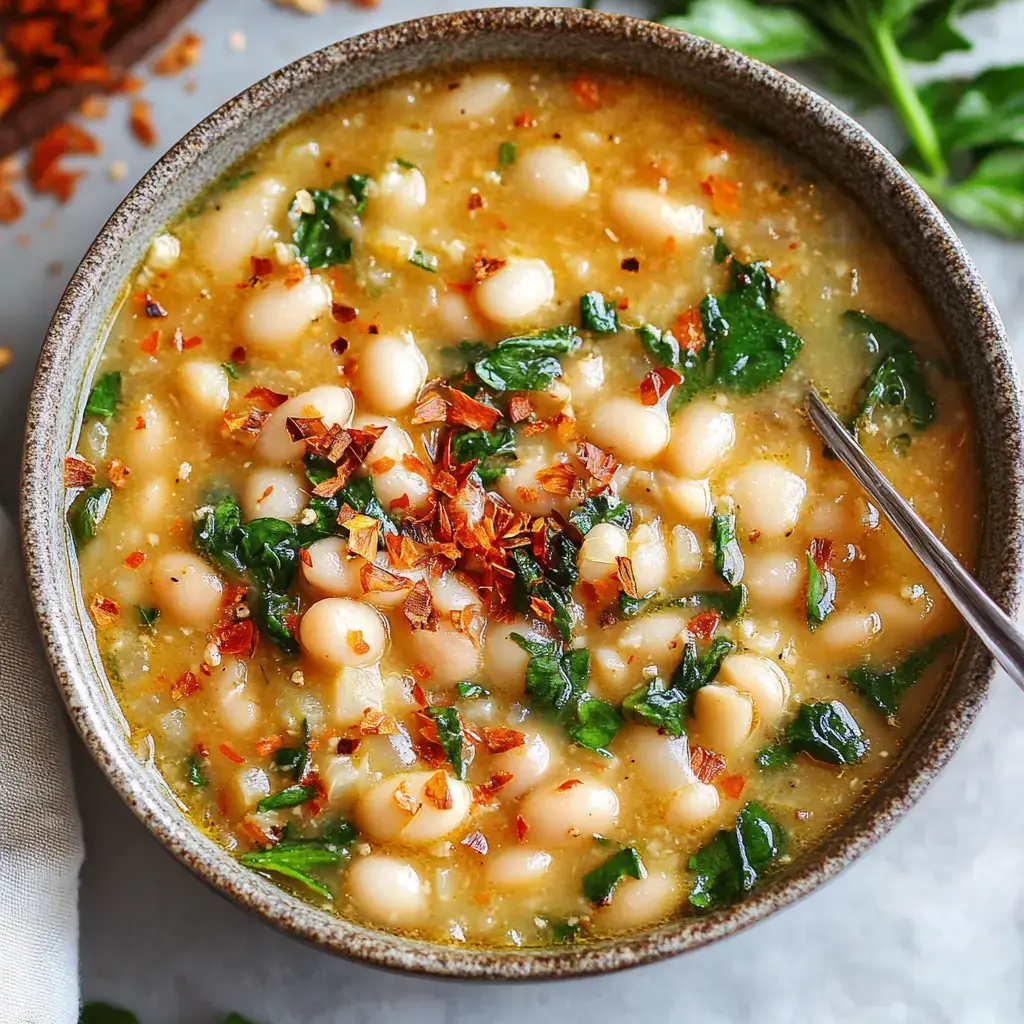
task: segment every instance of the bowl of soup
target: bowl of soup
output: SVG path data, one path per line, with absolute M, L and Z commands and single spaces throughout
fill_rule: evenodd
M 765 917 L 834 876 L 901 817 L 948 758 L 984 699 L 993 664 L 873 505 L 813 433 L 802 411 L 808 385 L 822 391 L 885 474 L 1008 611 L 1019 599 L 1021 429 L 1018 385 L 996 310 L 950 228 L 895 161 L 846 116 L 782 75 L 711 43 L 654 25 L 581 11 L 522 9 L 433 17 L 336 44 L 273 75 L 214 113 L 155 165 L 114 214 L 76 272 L 50 328 L 33 393 L 24 467 L 24 551 L 41 630 L 75 724 L 112 783 L 156 836 L 203 879 L 282 928 L 338 953 L 413 971 L 496 978 L 563 976 L 617 969 L 691 949 Z

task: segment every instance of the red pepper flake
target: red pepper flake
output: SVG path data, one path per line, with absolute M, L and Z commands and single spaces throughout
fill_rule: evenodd
M 89 610 L 98 628 L 102 629 L 110 627 L 118 620 L 120 613 L 120 607 L 115 601 L 97 593 L 90 602 Z
M 701 188 L 712 200 L 712 209 L 717 216 L 737 214 L 739 210 L 738 184 L 730 180 L 718 177 L 712 174 L 701 182 Z
M 682 376 L 673 370 L 665 367 L 650 371 L 641 382 L 639 389 L 642 404 L 646 406 L 656 405 L 663 396 L 674 386 L 682 382 Z
M 259 278 L 269 276 L 273 271 L 274 265 L 272 260 L 266 257 L 250 256 L 250 263 L 253 277 Z
M 299 554 L 300 562 L 304 565 L 311 568 L 313 564 L 312 556 L 310 554 L 308 548 L 301 548 Z
M 245 363 L 246 359 L 246 351 L 244 346 L 237 346 L 231 351 L 230 360 L 234 365 L 241 365 Z
M 349 341 L 345 338 L 339 335 L 331 344 L 331 352 L 337 356 L 342 356 L 347 350 L 349 346 Z
M 289 265 L 284 278 L 284 284 L 287 290 L 295 287 L 300 283 L 309 275 L 309 271 L 305 264 L 299 260 Z
M 448 414 L 448 406 L 440 394 L 433 394 L 415 406 L 411 421 L 412 425 L 418 425 L 445 421 Z
M 709 783 L 719 776 L 726 768 L 726 758 L 715 751 L 699 746 L 691 746 L 690 751 L 690 769 L 700 782 Z
M 486 782 L 472 786 L 474 802 L 480 804 L 490 802 L 492 796 L 510 784 L 515 778 L 514 773 L 503 771 L 497 771 Z
M 404 509 L 409 507 L 410 503 L 410 499 L 407 493 L 403 493 L 395 498 L 391 499 L 389 503 L 389 511 L 395 511 L 399 509 Z
M 673 324 L 673 333 L 680 345 L 693 355 L 703 348 L 706 342 L 701 314 L 698 306 L 679 314 Z
M 517 730 L 502 727 L 482 728 L 482 736 L 489 752 L 493 754 L 501 753 L 525 745 L 525 735 Z
M 372 562 L 377 553 L 379 533 L 381 524 L 380 520 L 364 514 L 357 514 L 343 524 L 349 532 L 348 549 L 351 553 L 358 555 Z
M 620 262 L 621 269 L 626 272 L 633 273 L 639 272 L 640 268 L 640 262 L 638 258 L 634 257 L 627 257 Z
M 340 756 L 351 756 L 356 752 L 360 745 L 361 741 L 358 737 L 340 737 L 337 742 L 336 752 Z
M 408 780 L 403 780 L 396 788 L 393 794 L 393 798 L 398 807 L 400 808 L 411 816 L 415 816 L 421 808 L 422 803 L 417 796 L 413 793 Z
M 508 403 L 509 418 L 514 423 L 522 422 L 530 418 L 534 413 L 534 406 L 532 400 L 526 395 L 521 393 L 517 393 L 510 396 Z
M 534 128 L 538 126 L 539 122 L 536 116 L 532 111 L 527 110 L 522 112 L 515 118 L 514 123 L 515 127 L 522 128 Z
M 130 553 L 124 558 L 123 563 L 125 567 L 131 570 L 136 570 L 145 562 L 146 556 L 144 552 L 140 551 L 135 551 Z
M 507 260 L 480 256 L 474 261 L 473 268 L 473 273 L 474 281 L 478 284 L 482 283 L 506 266 Z
M 258 740 L 255 745 L 255 749 L 257 754 L 262 757 L 270 756 L 286 746 L 287 738 L 282 734 L 277 734 Z
M 735 799 L 739 797 L 743 790 L 745 785 L 745 778 L 741 775 L 729 775 L 721 778 L 718 783 L 719 788 L 726 797 L 730 799 Z
M 82 488 L 91 486 L 95 480 L 97 471 L 95 466 L 80 456 L 76 455 L 65 456 L 63 470 L 64 487 L 69 488 Z
M 258 634 L 254 623 L 251 618 L 238 621 L 229 618 L 217 626 L 211 634 L 211 640 L 222 654 L 229 655 L 242 655 L 251 656 L 255 651 L 258 639 Z
M 601 104 L 600 88 L 596 79 L 585 73 L 581 73 L 570 83 L 569 88 L 574 95 L 579 106 L 584 110 L 591 111 L 596 110 Z
M 256 386 L 246 393 L 244 397 L 251 400 L 269 410 L 276 408 L 288 400 L 288 395 L 275 392 L 263 386 Z
M 423 790 L 424 795 L 439 810 L 448 810 L 454 806 L 454 796 L 449 781 L 449 777 L 446 771 L 440 769 L 430 777 L 425 784 Z
M 527 823 L 522 815 L 517 815 L 515 823 L 515 831 L 517 839 L 520 843 L 525 842 L 529 827 Z
M 157 140 L 157 134 L 152 119 L 151 105 L 146 101 L 140 98 L 134 98 L 131 104 L 129 122 L 130 129 L 141 144 L 145 146 L 153 146 Z
M 559 785 L 555 790 L 560 792 L 568 790 L 583 784 L 581 779 L 575 778 L 571 778 Z
M 115 458 L 108 463 L 107 470 L 108 479 L 113 486 L 119 489 L 123 488 L 127 483 L 131 471 L 127 465 L 119 459 Z
M 697 639 L 708 640 L 713 636 L 719 625 L 720 621 L 719 612 L 708 610 L 697 613 L 687 624 L 687 630 Z
M 194 672 L 187 670 L 172 684 L 170 694 L 173 701 L 179 701 L 199 691 L 201 687 L 199 681 Z
M 235 764 L 244 764 L 246 759 L 237 753 L 225 743 L 220 745 L 219 750 L 225 758 Z
M 480 830 L 475 830 L 460 840 L 460 844 L 472 850 L 482 856 L 488 854 L 488 843 L 486 838 Z
M 148 424 L 143 416 L 139 415 L 136 416 L 135 427 L 136 430 L 143 430 L 147 429 Z
M 74 193 L 78 180 L 84 175 L 84 171 L 66 171 L 60 163 L 65 155 L 96 155 L 102 150 L 97 139 L 83 128 L 69 122 L 63 122 L 56 125 L 33 144 L 27 170 L 27 177 L 32 187 L 37 193 L 54 195 L 61 204 L 67 202 Z M 6 41 L 10 44 L 10 29 Z
M 351 306 L 339 303 L 332 303 L 331 311 L 333 319 L 339 323 L 348 323 L 354 321 L 358 316 L 358 309 Z
M 635 578 L 635 575 L 631 559 L 626 556 L 617 556 L 616 561 L 617 569 L 616 574 L 622 590 L 628 597 L 636 599 L 640 597 Z
M 156 75 L 165 76 L 177 75 L 182 71 L 197 64 L 202 54 L 203 38 L 194 32 L 186 32 L 166 49 L 162 55 L 153 62 L 151 71 Z
M 360 581 L 364 593 L 395 593 L 404 591 L 410 588 L 413 583 L 408 578 L 392 573 L 370 561 L 366 561 L 359 571 Z
M 470 191 L 467 203 L 467 207 L 471 212 L 482 208 L 485 206 L 485 201 L 482 195 L 475 189 Z
M 828 572 L 834 546 L 832 540 L 820 538 L 815 538 L 811 540 L 809 552 L 816 568 L 821 572 Z
M 347 636 L 347 641 L 349 648 L 358 656 L 363 656 L 369 653 L 370 649 L 370 645 L 365 640 L 361 630 L 349 630 Z
M 432 675 L 432 671 L 426 666 L 419 663 L 414 663 L 410 670 L 415 678 L 422 681 L 428 680 Z
M 447 398 L 449 405 L 447 412 L 447 422 L 464 426 L 471 430 L 478 430 L 489 431 L 493 429 L 501 415 L 499 411 L 455 389 L 448 389 Z
M 583 463 L 586 470 L 600 486 L 606 486 L 610 484 L 613 477 L 620 465 L 613 456 L 588 441 L 581 441 L 577 448 L 577 456 Z
M 432 607 L 432 598 L 426 580 L 420 578 L 413 586 L 403 604 L 403 611 L 413 630 L 425 629 L 432 632 L 437 630 L 438 626 L 437 616 Z
M 554 614 L 554 608 L 549 602 L 538 596 L 532 596 L 530 599 L 530 608 L 537 617 L 548 623 L 552 622 Z
M 377 709 L 366 708 L 363 713 L 363 718 L 360 724 L 360 732 L 365 735 L 396 735 L 401 731 L 398 723 L 392 718 Z
M 151 356 L 156 354 L 160 336 L 159 329 L 153 329 L 140 343 L 140 348 L 143 353 Z
M 557 495 L 567 495 L 571 494 L 577 478 L 572 466 L 567 462 L 560 462 L 539 471 L 534 475 L 537 482 L 545 492 Z

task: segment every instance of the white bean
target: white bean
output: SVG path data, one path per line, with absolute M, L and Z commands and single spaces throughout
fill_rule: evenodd
M 693 401 L 686 405 L 676 416 L 672 426 L 671 437 L 665 456 L 668 468 L 678 476 L 691 479 L 707 477 L 715 471 L 735 444 L 736 436 L 734 419 L 731 413 L 709 401 Z
M 622 463 L 648 462 L 654 459 L 664 450 L 669 440 L 669 424 L 664 410 L 657 406 L 645 406 L 638 399 L 617 395 L 597 402 L 596 406 L 592 408 L 589 420 L 589 438 L 593 443 L 615 455 Z
M 785 552 L 745 553 L 744 582 L 747 586 L 751 596 L 758 604 L 774 608 L 786 607 L 799 600 L 804 583 L 800 560 Z
M 519 458 L 498 481 L 497 488 L 500 495 L 515 509 L 536 516 L 550 515 L 553 511 L 565 512 L 569 507 L 568 496 L 549 492 L 537 481 L 537 473 L 550 467 L 554 463 L 550 455 L 540 452 L 534 454 L 520 453 Z
M 150 564 L 149 582 L 153 601 L 168 621 L 175 625 L 204 629 L 210 627 L 219 617 L 222 592 L 222 583 L 212 568 L 196 556 L 182 552 L 169 552 L 155 557 Z
M 485 875 L 488 884 L 503 891 L 534 888 L 550 870 L 553 860 L 551 854 L 543 850 L 522 846 L 513 846 L 498 850 L 486 858 Z
M 786 675 L 774 660 L 750 654 L 731 654 L 723 660 L 717 678 L 719 684 L 731 685 L 750 696 L 758 713 L 759 725 L 769 728 L 779 720 L 790 696 L 790 684 Z
M 514 180 L 529 198 L 544 205 L 554 207 L 565 207 L 579 202 L 589 191 L 589 176 L 586 163 L 572 150 L 558 144 L 549 144 L 527 149 L 519 155 L 514 170 Z
M 373 841 L 421 845 L 435 842 L 457 829 L 468 815 L 472 802 L 471 790 L 467 784 L 445 773 L 450 806 L 439 806 L 443 801 L 425 792 L 437 784 L 436 771 L 426 770 L 401 773 L 381 780 L 361 796 L 354 809 L 355 820 L 361 832 Z M 418 803 L 418 809 L 409 810 Z M 402 797 L 401 804 L 395 795 Z
M 441 616 L 449 616 L 452 611 L 460 611 L 472 605 L 481 605 L 480 595 L 468 582 L 466 578 L 460 578 L 455 572 L 448 572 L 436 577 L 428 574 L 427 581 L 432 600 L 432 608 Z
M 347 892 L 355 907 L 368 918 L 386 926 L 412 928 L 424 922 L 429 913 L 429 897 L 415 868 L 405 861 L 383 854 L 371 854 L 364 857 L 355 857 L 346 877 Z
M 323 596 L 356 598 L 363 596 L 359 571 L 365 560 L 356 556 L 348 556 L 347 542 L 343 537 L 332 536 L 318 540 L 308 547 L 309 562 L 301 562 L 302 575 L 307 583 Z
M 358 374 L 362 397 L 374 410 L 384 413 L 396 413 L 413 404 L 426 378 L 427 366 L 424 356 L 412 338 L 387 335 L 379 335 L 370 339 L 360 354 Z
M 330 719 L 334 725 L 344 728 L 350 728 L 358 725 L 364 720 L 366 710 L 383 711 L 384 689 L 383 679 L 378 665 L 357 667 L 348 667 L 341 669 L 334 681 L 332 699 L 329 706 Z
M 271 791 L 270 779 L 264 770 L 256 766 L 242 766 L 237 769 L 233 776 L 231 787 L 229 791 L 229 801 L 237 815 L 241 816 L 248 812 L 253 811 L 260 800 L 270 795 Z
M 699 207 L 672 200 L 655 190 L 635 187 L 619 187 L 611 194 L 608 209 L 613 225 L 624 235 L 652 248 L 663 248 L 702 237 L 704 233 L 703 211 Z
M 282 349 L 290 348 L 331 306 L 332 297 L 330 287 L 324 279 L 311 273 L 290 287 L 283 281 L 274 281 L 250 292 L 239 313 L 239 330 L 244 341 L 258 351 L 270 356 L 280 356 Z
M 483 669 L 488 688 L 502 691 L 511 695 L 522 694 L 525 684 L 525 672 L 530 656 L 509 635 L 514 632 L 527 637 L 530 633 L 530 625 L 522 618 L 510 623 L 490 622 L 487 627 L 483 652 Z
M 838 652 L 852 652 L 870 642 L 882 629 L 882 620 L 876 612 L 847 612 L 835 612 L 815 631 L 815 637 L 829 649 Z
M 261 726 L 262 714 L 259 703 L 255 700 L 247 682 L 247 667 L 244 661 L 231 657 L 225 657 L 218 666 L 211 667 L 210 687 L 216 698 L 218 710 L 218 722 L 235 737 L 249 737 Z
M 674 827 L 693 828 L 703 825 L 717 813 L 720 802 L 720 797 L 716 786 L 693 779 L 684 784 L 671 798 L 666 814 L 666 823 Z
M 676 576 L 692 576 L 699 572 L 703 563 L 703 554 L 701 544 L 696 535 L 687 527 L 677 524 L 672 530 L 669 543 L 671 570 Z
M 659 479 L 663 499 L 676 514 L 685 521 L 692 522 L 709 519 L 714 508 L 711 496 L 709 482 L 705 480 L 683 480 L 663 476 Z
M 194 251 L 203 263 L 221 277 L 231 274 L 247 277 L 249 257 L 263 251 L 276 235 L 272 225 L 289 204 L 289 192 L 281 182 L 273 178 L 261 178 L 217 197 L 215 209 L 198 219 L 199 231 Z
M 451 89 L 437 108 L 437 115 L 440 120 L 450 122 L 473 121 L 491 117 L 504 103 L 511 93 L 512 84 L 504 74 L 484 72 L 463 78 L 454 89 Z
M 437 297 L 437 308 L 438 318 L 448 340 L 455 342 L 470 338 L 477 338 L 483 336 L 484 328 L 465 295 L 456 291 L 444 291 Z
M 129 409 L 127 421 L 130 425 L 125 442 L 125 459 L 130 468 L 139 470 L 153 465 L 155 459 L 163 455 L 176 439 L 171 418 L 165 406 L 151 395 L 147 396 Z
M 378 183 L 380 192 L 374 205 L 386 219 L 401 222 L 407 222 L 417 216 L 427 203 L 427 190 L 425 178 L 418 168 L 406 168 L 396 163 L 392 163 L 387 166 Z
M 178 391 L 187 406 L 187 411 L 207 420 L 218 420 L 227 406 L 229 399 L 229 382 L 227 373 L 219 363 L 203 360 L 193 360 L 180 365 L 177 372 Z
M 610 903 L 598 910 L 594 916 L 594 926 L 597 933 L 620 932 L 653 924 L 668 918 L 677 911 L 683 899 L 679 880 L 674 873 L 662 871 L 650 871 L 644 879 L 625 878 L 616 886 Z
M 616 752 L 629 763 L 628 777 L 639 781 L 644 787 L 657 794 L 670 794 L 692 779 L 688 742 L 686 736 L 672 737 L 648 726 L 640 725 L 629 725 L 616 737 Z
M 306 504 L 305 479 L 296 472 L 285 468 L 261 467 L 250 471 L 243 484 L 241 491 L 241 505 L 246 519 L 271 518 L 294 521 Z
M 659 674 L 664 675 L 672 670 L 681 658 L 683 649 L 681 637 L 685 630 L 687 617 L 680 612 L 667 609 L 647 615 L 627 625 L 619 637 L 618 648 L 625 660 L 629 661 L 636 672 L 646 665 L 657 665 Z
M 629 540 L 628 555 L 630 559 L 638 591 L 642 596 L 658 590 L 668 582 L 670 570 L 667 552 L 658 522 L 638 525 Z
M 711 684 L 699 689 L 694 698 L 694 714 L 703 744 L 720 753 L 730 754 L 744 744 L 752 732 L 753 724 L 753 702 L 748 695 L 730 686 Z
M 578 566 L 580 577 L 585 581 L 596 582 L 617 573 L 617 558 L 626 556 L 629 545 L 629 538 L 623 527 L 610 523 L 597 523 L 585 536 L 578 555 Z
M 530 792 L 522 799 L 521 812 L 530 830 L 530 840 L 545 846 L 561 847 L 576 846 L 585 847 L 592 843 L 594 834 L 605 834 L 614 828 L 618 818 L 619 802 L 615 790 L 591 780 L 574 776 L 557 783 L 546 783 Z
M 148 526 L 153 524 L 167 513 L 171 498 L 171 485 L 167 480 L 157 477 L 133 487 L 131 493 L 132 521 L 141 526 Z
M 549 772 L 553 766 L 550 748 L 541 735 L 537 733 L 528 733 L 523 744 L 502 753 L 494 755 L 489 762 L 489 770 L 494 771 L 508 771 L 514 776 L 513 780 L 501 790 L 502 798 L 515 799 L 535 787 Z
M 277 407 L 264 424 L 255 447 L 255 452 L 259 458 L 272 462 L 283 462 L 303 457 L 306 446 L 304 441 L 292 441 L 287 429 L 286 422 L 288 418 L 321 417 L 325 426 L 329 427 L 338 424 L 346 426 L 350 423 L 355 403 L 350 390 L 334 385 L 322 385 L 296 395 Z
M 358 667 L 376 664 L 383 655 L 387 640 L 387 622 L 377 610 L 363 603 L 347 598 L 326 598 L 311 605 L 302 618 L 299 630 L 301 644 L 307 656 L 315 663 L 332 668 Z
M 806 483 L 802 478 L 776 462 L 767 460 L 757 460 L 747 464 L 737 472 L 730 489 L 736 504 L 736 515 L 743 531 L 749 533 L 758 532 L 764 537 L 772 538 L 786 535 L 794 529 L 799 518 L 806 491 Z
M 424 665 L 431 672 L 430 681 L 432 685 L 450 686 L 460 681 L 471 679 L 478 671 L 480 663 L 480 651 L 467 634 L 459 631 L 446 623 L 441 623 L 436 631 L 421 629 L 412 631 L 409 643 L 414 662 Z
M 509 326 L 530 324 L 555 298 L 555 281 L 551 270 L 543 260 L 514 257 L 507 260 L 504 266 L 477 286 L 475 292 L 477 304 L 482 314 L 495 323 Z
M 402 461 L 404 455 L 414 455 L 415 447 L 411 437 L 388 417 L 363 415 L 355 418 L 354 425 L 363 429 L 369 425 L 386 426 L 386 430 L 373 445 L 360 470 L 361 475 L 372 474 L 376 495 L 385 508 L 404 496 L 408 498 L 408 505 L 403 507 L 418 511 L 427 505 L 433 492 L 429 481 L 414 468 L 407 468 Z
M 564 379 L 572 394 L 573 400 L 578 402 L 591 400 L 600 393 L 605 381 L 605 370 L 603 357 L 594 352 L 564 361 L 565 374 Z

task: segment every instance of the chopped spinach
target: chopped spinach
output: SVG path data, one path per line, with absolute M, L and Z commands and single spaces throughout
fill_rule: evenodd
M 500 341 L 473 364 L 474 372 L 484 384 L 496 392 L 521 391 L 546 391 L 562 372 L 559 356 L 570 353 L 578 345 L 579 339 L 575 327 L 567 324 L 526 335 L 507 338 Z
M 498 158 L 498 168 L 499 172 L 510 166 L 515 164 L 517 156 L 517 148 L 515 144 L 510 142 L 505 141 L 499 145 Z
M 94 416 L 108 419 L 114 416 L 120 402 L 122 391 L 122 376 L 120 371 L 110 371 L 99 377 L 94 384 L 88 397 L 85 409 L 85 416 Z
M 289 627 L 289 621 L 299 614 L 299 598 L 267 590 L 262 596 L 259 606 L 258 620 L 262 632 L 286 654 L 293 656 L 299 654 L 299 646 Z
M 407 170 L 418 169 L 418 165 L 402 157 L 394 157 L 393 162 L 399 166 Z
M 611 901 L 616 888 L 622 879 L 628 877 L 641 880 L 647 877 L 647 870 L 637 850 L 630 845 L 618 851 L 597 867 L 584 876 L 582 882 L 583 892 L 586 898 L 598 906 L 608 905 Z
M 338 526 L 337 519 L 341 506 L 347 504 L 357 512 L 371 516 L 381 522 L 381 532 L 397 534 L 397 527 L 378 499 L 370 475 L 352 478 L 330 498 L 312 497 L 308 505 L 317 517 L 313 524 L 300 527 L 298 531 L 303 547 L 322 537 L 340 534 L 343 530 Z M 312 453 L 307 453 L 304 459 L 306 474 L 310 483 L 314 486 L 335 475 L 335 468 L 325 459 Z
M 409 258 L 408 262 L 413 265 L 421 269 L 432 273 L 436 273 L 438 269 L 438 260 L 437 256 L 425 252 L 417 248 Z
M 644 324 L 637 329 L 637 333 L 643 347 L 657 364 L 674 369 L 680 366 L 681 360 L 679 343 L 669 331 L 662 331 L 650 324 Z
M 461 700 L 472 699 L 478 699 L 486 697 L 490 695 L 490 691 L 480 685 L 466 681 L 457 683 L 457 698 Z
M 561 921 L 557 922 L 550 922 L 547 927 L 549 942 L 554 945 L 574 944 L 578 942 L 582 935 L 582 925 L 577 922 Z
M 736 537 L 736 524 L 734 515 L 717 514 L 712 517 L 712 539 L 714 547 L 714 568 L 723 581 L 731 587 L 739 586 L 744 570 L 744 559 Z
M 220 364 L 225 372 L 232 381 L 238 381 L 240 378 L 240 372 L 237 365 L 232 362 L 224 362 Z
M 780 741 L 766 746 L 760 749 L 755 756 L 755 762 L 760 769 L 767 771 L 779 770 L 792 764 L 794 760 L 794 754 L 787 743 Z
M 369 187 L 371 180 L 367 174 L 349 174 L 346 181 L 355 214 L 361 214 L 365 212 L 369 196 Z
M 767 770 L 780 768 L 791 764 L 796 754 L 803 752 L 819 762 L 842 766 L 858 764 L 867 753 L 869 743 L 849 709 L 839 700 L 800 704 L 796 715 L 787 727 L 781 740 L 762 749 L 755 759 L 760 768 Z
M 160 617 L 160 609 L 153 607 L 146 607 L 139 605 L 135 605 L 139 618 L 140 624 L 145 627 L 153 628 Z
M 637 598 L 631 598 L 627 595 L 620 593 L 619 604 L 619 612 L 626 618 L 633 618 L 669 608 L 678 608 L 689 607 L 699 611 L 716 611 L 724 620 L 733 620 L 743 615 L 746 610 L 749 594 L 745 585 L 740 584 L 721 591 L 699 591 L 692 594 L 663 600 L 654 600 L 654 593 Z
M 928 667 L 949 643 L 949 636 L 940 636 L 909 655 L 903 662 L 887 670 L 875 669 L 866 664 L 846 671 L 846 678 L 856 686 L 869 703 L 888 719 L 893 720 L 897 717 L 899 703 L 903 695 L 913 686 Z
M 425 713 L 434 722 L 438 738 L 456 777 L 463 781 L 466 777 L 467 763 L 464 756 L 465 735 L 461 718 L 457 709 L 451 706 L 434 705 L 426 708 Z
M 112 496 L 112 491 L 109 487 L 93 486 L 79 494 L 68 510 L 67 519 L 76 546 L 80 548 L 95 538 L 99 527 L 107 513 Z
M 335 186 L 329 189 L 309 189 L 315 208 L 314 213 L 300 213 L 293 205 L 293 212 L 296 216 L 293 233 L 293 241 L 299 256 L 310 269 L 322 268 L 349 263 L 352 257 L 353 247 L 351 238 L 343 230 L 337 215 L 349 204 L 346 197 L 342 196 Z
M 630 505 L 613 495 L 602 494 L 589 497 L 569 513 L 567 520 L 585 536 L 599 523 L 611 523 L 620 527 L 628 532 L 632 528 L 633 520 L 633 511 Z
M 204 788 L 208 785 L 208 781 L 203 770 L 203 764 L 201 759 L 198 754 L 194 753 L 187 758 L 186 763 L 188 782 L 195 788 L 200 789 Z
M 471 461 L 477 461 L 476 472 L 485 487 L 494 483 L 506 473 L 516 452 L 516 440 L 514 430 L 510 427 L 500 427 L 491 431 L 476 430 L 459 433 L 453 438 L 451 448 L 453 458 L 460 463 Z
M 525 613 L 531 612 L 531 599 L 536 598 L 547 603 L 552 609 L 551 622 L 564 641 L 570 640 L 576 620 L 579 616 L 579 608 L 573 600 L 570 592 L 577 579 L 573 554 L 576 548 L 563 534 L 559 534 L 562 557 L 554 570 L 544 571 L 528 549 L 522 547 L 511 549 L 509 555 L 516 578 L 515 596 L 518 608 Z
M 836 588 L 836 578 L 826 560 L 820 567 L 816 564 L 813 547 L 806 554 L 808 581 L 806 600 L 806 613 L 808 624 L 812 630 L 825 621 L 835 608 Z
M 603 754 L 621 727 L 621 718 L 611 705 L 592 696 L 588 689 L 590 662 L 589 650 L 566 648 L 553 642 L 533 636 L 511 633 L 511 639 L 530 655 L 526 673 L 526 691 L 531 697 L 531 705 L 549 714 L 564 727 L 572 740 L 582 746 Z
M 292 807 L 311 801 L 317 796 L 319 789 L 316 785 L 294 784 L 260 800 L 257 805 L 257 809 L 262 812 Z
M 311 874 L 309 870 L 336 865 L 348 856 L 347 846 L 355 839 L 356 831 L 348 822 L 342 822 L 318 839 L 287 841 L 265 850 L 243 853 L 239 859 L 244 866 L 277 873 L 296 880 L 327 899 L 333 899 L 333 893 Z
M 308 719 L 304 718 L 302 723 L 301 742 L 299 746 L 293 747 L 282 747 L 273 754 L 273 764 L 276 769 L 288 772 L 292 775 L 294 782 L 301 783 L 310 773 L 312 769 L 312 759 L 311 734 Z
M 580 297 L 580 315 L 582 328 L 596 333 L 607 334 L 617 333 L 621 328 L 615 303 L 609 303 L 599 291 L 592 291 Z
M 761 876 L 782 854 L 785 844 L 785 833 L 763 808 L 749 801 L 739 812 L 733 829 L 721 831 L 689 860 L 689 869 L 696 874 L 688 901 L 695 907 L 705 909 L 729 904 L 751 891 Z

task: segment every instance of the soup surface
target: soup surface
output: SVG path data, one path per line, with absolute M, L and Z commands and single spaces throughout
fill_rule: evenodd
M 249 866 L 321 906 L 371 925 L 464 944 L 533 945 L 613 934 L 733 902 L 813 844 L 870 791 L 921 719 L 953 651 L 958 622 L 928 577 L 804 421 L 801 400 L 812 381 L 847 419 L 872 457 L 963 562 L 972 564 L 980 523 L 971 419 L 926 309 L 877 233 L 833 188 L 693 100 L 648 81 L 516 66 L 403 80 L 326 109 L 268 144 L 155 240 L 114 321 L 66 472 L 83 594 L 110 679 L 143 759 L 152 760 L 197 823 Z

